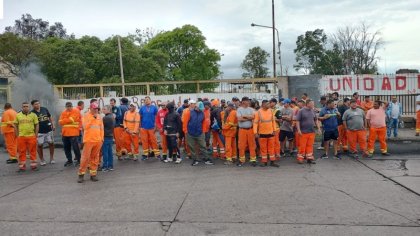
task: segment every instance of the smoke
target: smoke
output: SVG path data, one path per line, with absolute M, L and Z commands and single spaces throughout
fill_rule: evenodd
M 54 94 L 53 86 L 48 82 L 46 78 L 43 74 L 39 65 L 31 63 L 26 66 L 21 68 L 19 77 L 12 85 L 12 102 L 13 106 L 16 110 L 20 110 L 22 102 L 29 102 L 29 103 L 33 100 L 39 100 L 42 106 L 47 108 L 54 117 L 57 117 L 56 106 L 58 99 Z

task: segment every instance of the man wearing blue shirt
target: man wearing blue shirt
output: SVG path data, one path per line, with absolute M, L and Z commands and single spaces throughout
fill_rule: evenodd
M 333 141 L 334 151 L 334 157 L 335 157 L 340 160 L 340 156 L 338 154 L 338 148 L 337 141 L 339 136 L 338 127 L 338 117 L 341 115 L 335 107 L 334 100 L 328 100 L 325 107 L 320 111 L 319 118 L 318 118 L 323 124 L 324 133 L 323 138 L 325 152 L 322 156 L 321 158 L 323 158 L 327 159 L 328 157 L 329 148 L 329 144 L 331 140 Z
M 151 104 L 151 100 L 149 96 L 145 96 L 145 104 L 139 109 L 140 117 L 140 136 L 142 144 L 143 151 L 142 160 L 146 160 L 151 152 L 153 152 L 156 158 L 160 159 L 160 155 L 156 135 L 155 136 L 156 128 L 155 123 L 158 110 L 156 106 Z

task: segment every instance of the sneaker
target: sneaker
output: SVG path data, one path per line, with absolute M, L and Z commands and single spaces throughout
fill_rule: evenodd
M 51 164 L 55 164 L 56 163 L 55 160 L 51 160 L 50 163 Z
M 7 164 L 18 163 L 18 160 L 16 159 L 8 159 L 6 162 Z
M 134 156 L 133 159 L 133 161 L 138 161 L 138 157 L 136 156 Z
M 79 175 L 78 177 L 78 181 L 76 182 L 80 183 L 83 183 L 84 181 L 84 175 Z
M 167 163 L 169 162 L 168 159 L 164 159 L 163 161 L 162 159 L 162 162 Z
M 78 167 L 80 165 L 80 161 L 75 161 L 74 164 L 75 167 Z
M 181 158 L 177 158 L 177 161 L 176 159 L 175 164 L 179 164 L 183 161 L 182 160 Z
M 382 153 L 383 156 L 390 156 L 391 154 L 387 152 Z
M 209 165 L 214 165 L 214 162 L 210 160 L 208 160 L 204 162 L 206 163 L 204 164 Z
M 191 165 L 193 166 L 197 166 L 200 162 L 196 160 L 194 160 Z
M 108 172 L 109 171 L 108 168 L 102 168 L 102 172 Z
M 224 165 L 232 165 L 234 163 L 231 161 L 226 161 L 225 160 Z
M 245 163 L 238 162 L 237 165 L 239 167 L 243 167 L 243 164 Z
M 275 167 L 279 168 L 278 167 L 280 166 L 273 161 L 271 161 L 270 164 L 270 166 Z
M 335 156 L 334 154 L 334 158 L 341 160 L 341 158 L 340 154 L 336 154 Z
M 142 156 L 141 160 L 144 161 L 145 161 L 149 158 L 145 155 L 142 155 Z
M 167 158 L 168 162 L 173 162 L 173 159 L 171 158 Z
M 156 159 L 161 160 L 162 158 L 159 154 L 158 156 L 157 154 Z
M 72 166 L 73 164 L 73 162 L 71 162 L 67 161 L 64 165 L 64 167 Z
M 252 161 L 251 164 L 252 167 L 256 167 L 257 166 L 257 162 L 256 161 Z
M 324 147 L 318 147 L 317 150 L 324 150 Z
M 307 163 L 310 164 L 316 164 L 315 160 L 309 160 L 308 158 Z
M 111 171 L 114 171 L 114 168 L 112 167 L 107 170 Z
M 45 166 L 47 163 L 46 164 L 45 160 L 41 161 L 40 164 L 41 166 Z
M 321 159 L 328 159 L 329 158 L 327 154 L 324 153 L 320 158 Z

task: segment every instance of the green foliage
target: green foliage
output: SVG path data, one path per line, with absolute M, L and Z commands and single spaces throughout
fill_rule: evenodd
M 173 81 L 211 80 L 215 79 L 220 74 L 218 62 L 220 59 L 220 55 L 217 50 L 211 49 L 205 44 L 205 38 L 197 27 L 190 25 L 184 25 L 183 27 L 174 29 L 174 30 L 161 33 L 149 41 L 149 43 L 144 47 L 147 49 L 159 50 L 168 55 L 169 59 L 167 66 L 167 79 Z M 181 85 L 176 86 L 183 91 L 196 92 L 196 85 Z M 212 84 L 208 84 L 201 86 L 200 90 L 209 90 L 211 88 L 216 87 Z
M 297 47 L 294 51 L 296 55 L 296 62 L 298 63 L 293 66 L 298 71 L 303 69 L 306 74 L 312 74 L 316 73 L 320 70 L 318 67 L 320 63 L 323 59 L 322 59 L 325 52 L 325 45 L 327 41 L 327 37 L 322 29 L 317 29 L 314 31 L 308 31 L 303 35 L 298 36 L 296 43 Z
M 268 76 L 268 69 L 265 65 L 267 64 L 267 60 L 270 55 L 270 54 L 261 48 L 259 47 L 254 47 L 250 49 L 249 50 L 249 51 L 245 58 L 241 64 L 241 68 L 245 70 L 247 72 L 243 74 L 243 77 L 260 78 L 264 78 Z

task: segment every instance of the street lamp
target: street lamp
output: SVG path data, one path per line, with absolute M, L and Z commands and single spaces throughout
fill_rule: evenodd
M 278 48 L 279 59 L 280 69 L 280 76 L 283 76 L 282 64 L 281 57 L 281 43 L 279 39 L 279 34 L 278 29 L 274 27 L 274 30 L 275 30 L 277 34 Z M 258 24 L 252 23 L 251 26 L 254 27 L 260 27 L 273 29 L 273 27 L 269 26 L 260 25 Z M 274 59 L 274 54 L 273 57 Z

